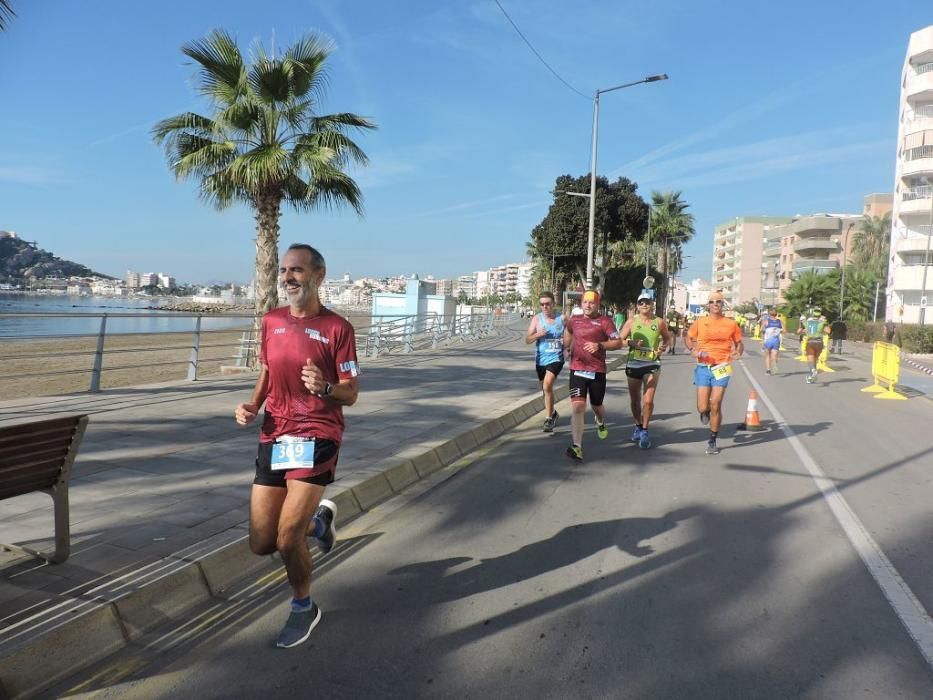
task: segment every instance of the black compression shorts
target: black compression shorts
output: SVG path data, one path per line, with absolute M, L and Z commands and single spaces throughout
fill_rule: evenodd
M 546 372 L 551 372 L 556 377 L 561 371 L 564 364 L 563 362 L 557 362 L 546 365 L 536 365 L 536 370 L 539 381 L 543 381 L 545 377 Z
M 325 486 L 333 482 L 339 453 L 339 444 L 330 440 L 316 439 L 314 451 L 314 468 L 286 471 L 272 470 L 271 465 L 274 443 L 260 443 L 257 452 L 254 485 L 286 487 L 286 479 L 295 479 L 307 483 Z
M 570 397 L 571 401 L 584 401 L 589 397 L 590 405 L 594 407 L 601 406 L 604 400 L 606 388 L 606 373 L 595 373 L 595 378 L 580 376 L 577 371 L 571 370 L 569 385 L 570 389 Z

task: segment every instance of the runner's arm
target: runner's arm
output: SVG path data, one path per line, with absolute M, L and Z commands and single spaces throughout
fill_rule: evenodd
M 658 352 L 662 353 L 670 347 L 673 341 L 673 335 L 669 329 L 665 321 L 662 319 L 659 325 L 659 330 L 662 337 L 662 343 L 658 349 Z
M 633 325 L 633 321 L 630 319 L 623 324 L 623 328 L 620 332 L 620 339 L 625 347 L 633 347 L 630 343 L 630 338 L 632 330 Z
M 570 355 L 573 342 L 573 337 L 569 325 L 565 325 L 563 335 L 563 343 L 565 354 L 568 358 Z
M 525 339 L 525 344 L 530 344 L 536 342 L 537 338 L 537 316 L 534 316 L 529 326 Z
M 357 401 L 359 392 L 358 378 L 352 377 L 346 379 L 342 379 L 336 384 L 331 385 L 331 391 L 326 398 L 342 406 L 352 406 Z

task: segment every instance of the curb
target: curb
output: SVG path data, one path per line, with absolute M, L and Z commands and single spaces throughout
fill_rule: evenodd
M 167 621 L 181 619 L 193 606 L 211 599 L 224 599 L 232 584 L 278 561 L 277 555 L 255 556 L 249 549 L 246 530 L 239 526 L 114 579 L 79 598 L 51 608 L 48 621 L 37 623 L 35 636 L 5 650 L 0 639 L 0 700 L 26 699 L 125 648 L 139 637 Z M 338 482 L 327 496 L 337 504 L 343 524 L 403 491 L 407 487 L 440 470 L 544 410 L 542 396 L 536 392 L 533 398 L 523 398 L 509 405 L 504 413 L 451 438 L 423 442 Z M 567 398 L 570 389 L 565 385 L 554 389 L 555 403 Z M 622 356 L 607 363 L 609 373 L 625 364 Z
M 918 362 L 907 356 L 902 356 L 901 358 L 903 362 L 909 365 L 913 368 L 924 373 L 929 375 L 933 375 L 933 369 L 925 365 Z

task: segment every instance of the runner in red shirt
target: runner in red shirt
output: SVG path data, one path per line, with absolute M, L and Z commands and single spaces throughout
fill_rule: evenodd
M 317 293 L 326 273 L 325 262 L 318 250 L 303 244 L 294 244 L 284 253 L 278 279 L 285 290 L 289 306 L 275 309 L 262 317 L 260 373 L 250 402 L 238 404 L 234 417 L 241 426 L 252 422 L 265 402 L 265 415 L 262 426 L 250 504 L 250 547 L 255 554 L 266 555 L 278 551 L 283 561 L 293 593 L 290 614 L 276 644 L 280 647 L 292 647 L 306 640 L 321 618 L 321 611 L 310 597 L 312 561 L 305 537 L 316 537 L 323 552 L 329 552 L 335 541 L 336 504 L 322 498 L 326 485 L 333 481 L 344 428 L 343 406 L 355 404 L 358 394 L 358 373 L 354 331 L 348 321 L 323 307 Z
M 608 435 L 608 429 L 605 424 L 605 411 L 603 404 L 606 386 L 606 351 L 620 348 L 622 343 L 614 323 L 610 317 L 599 314 L 599 293 L 594 291 L 586 291 L 582 299 L 583 314 L 568 317 L 564 332 L 564 346 L 570 356 L 570 386 L 572 442 L 566 453 L 572 460 L 583 461 L 582 442 L 586 404 L 588 397 L 596 419 L 598 438 L 605 439 Z

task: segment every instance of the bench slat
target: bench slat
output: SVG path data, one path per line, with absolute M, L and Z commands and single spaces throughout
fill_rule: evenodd
M 78 424 L 81 416 L 69 416 L 67 417 L 29 423 L 24 423 L 15 425 L 0 427 L 0 440 L 9 435 L 29 435 L 48 431 L 55 432 L 65 432 L 70 427 L 72 431 Z
M 68 441 L 73 438 L 75 432 L 74 428 L 70 429 L 67 426 L 61 429 L 24 433 L 20 433 L 0 435 L 0 450 L 15 449 L 34 442 L 46 442 L 53 441 L 57 442 Z

